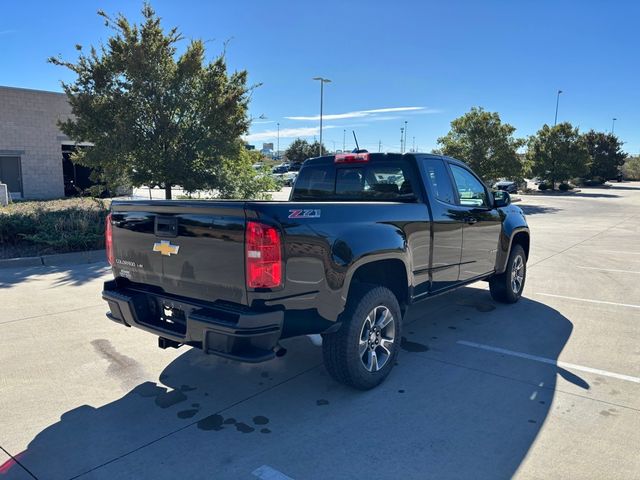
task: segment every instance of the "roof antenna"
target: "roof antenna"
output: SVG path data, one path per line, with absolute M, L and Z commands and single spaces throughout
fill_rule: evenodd
M 355 130 L 352 130 L 353 135 L 356 146 L 356 149 L 351 153 L 365 153 L 368 151 L 366 150 L 360 150 L 359 147 L 357 138 L 355 132 Z

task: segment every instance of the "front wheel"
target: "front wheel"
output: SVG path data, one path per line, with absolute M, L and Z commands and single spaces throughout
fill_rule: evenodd
M 361 390 L 368 390 L 378 385 L 387 377 L 394 365 L 398 354 L 401 335 L 401 312 L 396 296 L 384 286 L 364 285 L 355 285 L 348 301 L 347 307 L 341 316 L 342 325 L 337 332 L 323 335 L 323 353 L 325 365 L 329 373 L 335 380 Z
M 517 244 L 512 246 L 506 268 L 504 273 L 492 276 L 489 282 L 491 297 L 496 301 L 503 303 L 515 303 L 521 297 L 526 278 L 526 256 L 524 250 L 521 245 Z

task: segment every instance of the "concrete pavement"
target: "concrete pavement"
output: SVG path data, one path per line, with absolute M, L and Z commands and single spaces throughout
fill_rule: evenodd
M 287 356 L 261 365 L 246 365 L 203 355 L 197 350 L 159 350 L 154 336 L 107 321 L 100 296 L 101 282 L 110 277 L 104 264 L 0 270 L 0 447 L 19 460 L 29 473 L 0 450 L 6 478 L 79 479 L 150 478 L 260 478 L 268 472 L 280 479 L 349 478 L 640 478 L 640 246 L 640 183 L 622 183 L 605 190 L 588 188 L 573 196 L 524 196 L 520 205 L 527 213 L 533 236 L 525 298 L 512 307 L 493 303 L 483 282 L 434 299 L 411 310 L 404 329 L 405 342 L 398 366 L 384 384 L 371 392 L 356 392 L 333 382 L 323 368 L 320 350 L 304 338 L 289 340 Z

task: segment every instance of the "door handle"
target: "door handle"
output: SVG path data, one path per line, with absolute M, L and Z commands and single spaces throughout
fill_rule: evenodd
M 478 222 L 478 219 L 474 217 L 468 217 L 465 219 L 465 223 L 472 225 Z

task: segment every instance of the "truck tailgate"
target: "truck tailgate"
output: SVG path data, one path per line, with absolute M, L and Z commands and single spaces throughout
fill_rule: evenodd
M 221 300 L 242 304 L 246 304 L 244 257 L 245 210 L 243 201 L 226 201 L 222 202 L 200 201 L 165 202 L 161 201 L 114 201 L 112 205 L 112 232 L 115 262 L 114 267 L 115 275 L 126 278 L 134 282 L 157 288 L 164 293 L 211 302 Z

